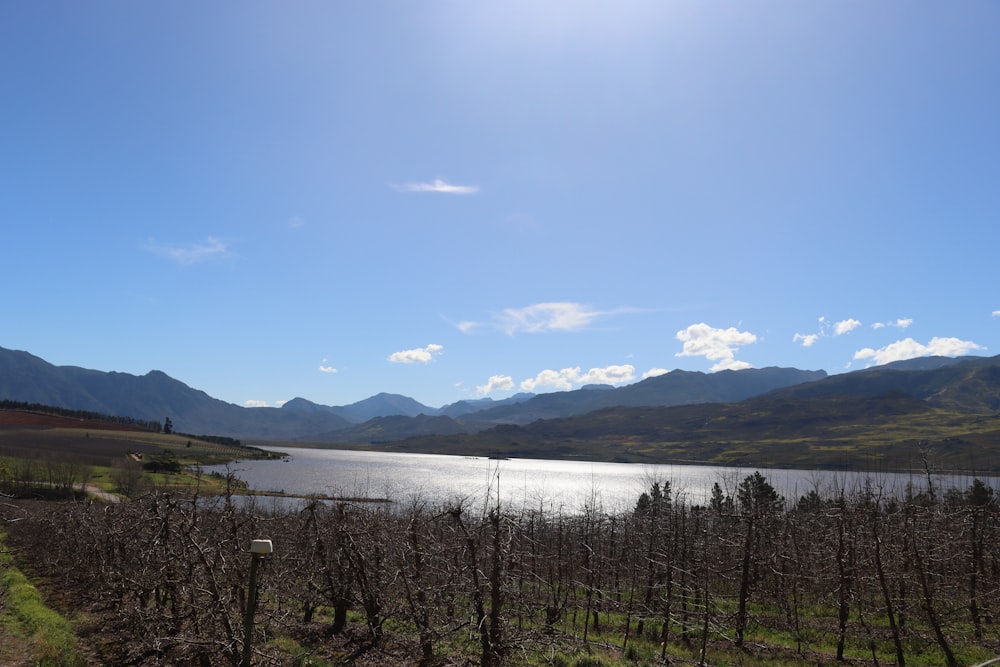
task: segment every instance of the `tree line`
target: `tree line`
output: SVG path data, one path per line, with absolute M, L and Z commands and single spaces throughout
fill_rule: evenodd
M 706 505 L 690 503 L 683 490 L 656 480 L 628 511 L 606 511 L 596 499 L 579 511 L 515 509 L 496 502 L 413 500 L 398 506 L 310 500 L 286 509 L 226 495 L 213 499 L 157 490 L 122 503 L 73 502 L 22 506 L 17 521 L 9 524 L 10 539 L 36 570 L 101 611 L 103 621 L 117 636 L 115 660 L 127 664 L 241 664 L 250 539 L 271 538 L 276 548 L 263 567 L 253 648 L 255 664 L 290 664 L 289 641 L 303 655 L 349 636 L 354 655 L 404 643 L 413 664 L 430 665 L 456 653 L 485 667 L 513 663 L 562 664 L 555 657 L 598 648 L 639 664 L 715 664 L 714 656 L 783 642 L 795 655 L 904 665 L 919 654 L 932 653 L 940 664 L 957 665 L 998 647 L 994 623 L 1000 589 L 1000 513 L 993 489 L 977 478 L 966 488 L 943 492 L 931 486 L 894 496 L 872 483 L 784 499 L 758 471 L 731 489 L 716 484 Z

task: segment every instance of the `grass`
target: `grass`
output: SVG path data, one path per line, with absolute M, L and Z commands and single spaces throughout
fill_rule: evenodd
M 644 633 L 637 633 L 637 615 L 632 615 L 629 642 L 623 647 L 623 630 L 627 621 L 623 608 L 602 611 L 600 630 L 590 629 L 588 644 L 581 644 L 584 616 L 567 611 L 548 641 L 521 643 L 517 637 L 538 636 L 545 630 L 542 611 L 528 612 L 515 621 L 513 608 L 509 612 L 510 663 L 534 667 L 660 667 L 664 650 L 671 665 L 698 665 L 701 642 L 701 620 L 696 612 L 690 619 L 687 644 L 680 640 L 680 625 L 671 623 L 670 639 L 665 649 L 659 642 L 662 618 L 648 616 Z M 752 604 L 745 650 L 734 646 L 731 638 L 709 631 L 706 661 L 715 667 L 779 667 L 808 664 L 835 664 L 835 620 L 819 608 L 802 605 L 801 651 L 794 630 L 788 626 L 781 609 Z M 12 564 L 9 554 L 0 554 L 0 646 L 6 645 L 8 636 L 26 641 L 36 665 L 82 666 L 70 622 L 44 606 L 38 592 Z M 281 664 L 299 667 L 331 667 L 344 663 L 349 645 L 331 644 L 314 636 L 272 636 L 261 649 L 273 656 L 280 656 Z M 943 655 L 918 624 L 904 635 L 907 664 L 913 667 L 943 665 Z M 438 654 L 453 659 L 475 660 L 478 650 L 476 635 L 467 628 L 461 628 L 436 642 Z M 873 632 L 878 664 L 893 664 L 893 649 L 882 618 L 870 615 L 865 621 Z M 848 663 L 872 664 L 872 646 L 859 634 L 854 617 L 847 650 Z M 414 647 L 416 630 L 404 621 L 390 617 L 383 626 L 399 651 L 400 646 Z M 952 645 L 960 664 L 978 664 L 993 656 L 985 646 L 978 646 L 966 639 Z M 348 626 L 355 638 L 362 636 L 365 620 L 358 609 L 348 612 Z M 720 620 L 730 611 L 725 598 L 713 600 L 713 615 Z M 321 607 L 313 620 L 317 628 L 330 621 L 329 608 Z M 966 636 L 957 626 L 954 634 Z M 523 623 L 523 632 L 515 629 Z
M 287 658 L 291 667 L 333 667 L 335 663 L 332 663 L 315 656 L 313 652 L 291 637 L 278 637 L 269 641 L 264 648 L 270 652 L 275 652 Z
M 31 658 L 32 664 L 41 667 L 75 667 L 86 664 L 78 652 L 76 637 L 71 622 L 45 605 L 39 592 L 17 568 L 4 546 L 5 535 L 0 531 L 0 633 L 11 637 L 21 650 Z

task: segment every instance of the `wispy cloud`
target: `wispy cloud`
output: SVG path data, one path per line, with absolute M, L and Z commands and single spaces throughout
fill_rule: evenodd
M 947 338 L 935 337 L 925 346 L 911 338 L 900 340 L 877 350 L 870 348 L 863 348 L 855 353 L 854 360 L 871 360 L 873 365 L 880 365 L 892 362 L 928 356 L 962 356 L 976 350 L 985 350 L 986 348 L 970 341 L 965 341 L 952 337 Z
M 477 194 L 480 190 L 479 186 L 471 185 L 459 185 L 451 184 L 444 180 L 440 179 L 436 179 L 430 182 L 413 182 L 401 184 L 394 184 L 389 187 L 399 192 L 410 193 L 435 193 L 465 195 Z
M 584 328 L 601 315 L 599 311 L 593 310 L 581 304 L 566 302 L 550 302 L 537 304 L 522 308 L 506 308 L 498 319 L 500 326 L 506 333 L 511 334 L 520 332 L 535 333 L 549 331 L 570 331 Z
M 793 342 L 801 342 L 803 347 L 812 347 L 820 337 L 820 334 L 804 334 L 796 333 L 793 337 Z
M 863 325 L 860 321 L 854 318 L 850 318 L 833 323 L 828 322 L 825 316 L 818 318 L 819 326 L 819 331 L 809 334 L 795 333 L 793 337 L 793 342 L 801 343 L 803 347 L 811 347 L 822 338 L 830 336 L 840 336 L 845 335 Z
M 205 241 L 184 245 L 171 244 L 159 242 L 152 238 L 147 241 L 144 247 L 148 251 L 182 265 L 188 265 L 232 256 L 227 243 L 215 237 L 207 237 Z
M 287 222 L 287 227 L 294 229 L 305 227 L 306 223 L 303 219 L 297 216 L 292 216 Z
M 757 342 L 757 336 L 750 332 L 738 330 L 734 327 L 723 329 L 714 328 L 704 323 L 697 323 L 677 332 L 676 338 L 683 343 L 683 349 L 675 356 L 704 356 L 706 359 L 717 362 L 711 367 L 710 371 L 729 370 L 738 370 L 752 367 L 749 363 L 736 360 L 735 353 L 739 348 Z
M 642 374 L 642 379 L 647 379 L 653 377 L 657 377 L 669 373 L 670 371 L 666 369 L 660 368 L 651 368 Z
M 514 388 L 514 381 L 512 377 L 508 375 L 494 375 L 489 378 L 485 384 L 476 386 L 476 391 L 480 396 L 485 396 L 498 391 L 508 391 Z
M 900 318 L 894 321 L 880 322 L 876 322 L 872 324 L 872 329 L 880 329 L 888 327 L 894 327 L 904 329 L 909 327 L 913 322 L 913 318 Z
M 338 372 L 337 368 L 331 365 L 328 358 L 323 358 L 321 363 L 318 367 L 319 372 L 326 374 L 335 374 Z
M 820 332 L 808 334 L 795 333 L 793 337 L 793 342 L 801 342 L 802 346 L 807 348 L 811 347 L 822 337 L 826 335 L 825 331 L 828 329 L 825 316 L 820 316 L 818 320 L 820 327 Z
M 493 315 L 492 320 L 487 323 L 468 320 L 459 322 L 454 326 L 464 333 L 470 333 L 476 329 L 485 326 L 490 326 L 511 335 L 519 333 L 535 333 L 575 331 L 587 328 L 597 320 L 623 313 L 635 312 L 639 309 L 625 307 L 602 311 L 583 304 L 572 302 L 543 302 L 520 308 L 508 308 Z
M 995 310 L 992 312 L 992 316 L 995 317 L 1000 317 L 1000 310 Z
M 401 351 L 391 354 L 387 359 L 393 363 L 401 363 L 405 364 L 420 363 L 427 364 L 437 356 L 441 354 L 444 349 L 442 345 L 434 344 L 430 344 L 425 347 Z

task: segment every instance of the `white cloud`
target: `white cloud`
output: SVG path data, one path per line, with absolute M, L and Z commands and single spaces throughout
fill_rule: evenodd
M 642 379 L 647 379 L 651 377 L 655 377 L 667 374 L 669 370 L 661 368 L 652 368 L 643 373 Z
M 551 331 L 570 331 L 584 328 L 603 313 L 580 304 L 569 302 L 550 302 L 536 304 L 522 308 L 506 308 L 498 319 L 500 326 L 508 335 L 520 332 L 533 333 Z
M 872 323 L 872 329 L 881 329 L 887 327 L 895 327 L 903 329 L 908 328 L 913 322 L 913 318 L 900 318 L 894 321 Z
M 413 182 L 409 183 L 392 185 L 393 189 L 400 192 L 423 193 L 437 193 L 467 195 L 479 193 L 479 186 L 455 185 L 449 183 L 441 179 L 436 179 L 430 182 Z
M 612 365 L 602 368 L 592 368 L 578 380 L 579 384 L 604 384 L 613 385 L 627 383 L 634 381 L 635 377 L 635 367 L 629 363 L 622 365 Z
M 793 337 L 793 342 L 802 342 L 803 347 L 811 347 L 819 339 L 820 335 L 818 334 L 804 334 L 796 333 Z
M 455 325 L 461 332 L 466 334 L 470 333 L 482 324 L 472 321 L 461 321 Z
M 417 363 L 429 363 L 432 359 L 443 351 L 443 346 L 436 344 L 430 344 L 425 347 L 401 351 L 391 354 L 388 358 L 389 362 L 406 364 Z
M 319 371 L 326 374 L 334 374 L 338 372 L 336 368 L 332 366 L 328 365 L 321 364 L 318 368 Z
M 838 322 L 834 325 L 834 334 L 838 336 L 846 334 L 860 326 L 861 326 L 861 322 L 850 317 L 849 319 Z
M 267 401 L 250 399 L 244 402 L 244 406 L 248 408 L 274 407 L 279 408 L 283 406 L 288 400 L 280 400 L 276 401 L 272 404 Z
M 996 310 L 992 312 L 992 316 L 995 317 L 1000 317 L 1000 310 Z
M 715 372 L 725 370 L 742 370 L 752 368 L 752 365 L 747 362 L 731 359 L 725 359 L 713 365 L 710 369 L 710 371 Z
M 823 315 L 817 319 L 820 325 L 818 333 L 808 334 L 795 333 L 793 337 L 793 342 L 801 342 L 802 346 L 807 348 L 811 347 L 822 338 L 832 336 L 840 336 L 849 333 L 863 324 L 858 320 L 853 318 L 842 320 L 831 325 Z M 886 325 L 881 323 L 872 326 L 876 329 Z
M 865 348 L 855 352 L 854 360 L 862 360 L 869 359 L 873 361 L 873 365 L 880 365 L 892 362 L 927 356 L 960 356 L 965 355 L 975 350 L 983 350 L 987 348 L 970 341 L 965 341 L 952 337 L 948 338 L 934 337 L 926 346 L 910 338 L 900 340 L 877 350 L 870 348 Z
M 514 387 L 514 381 L 511 376 L 503 375 L 493 375 L 488 380 L 486 384 L 482 385 L 477 385 L 476 390 L 478 394 L 484 396 L 496 391 L 508 391 Z
M 532 392 L 540 388 L 550 388 L 567 391 L 572 389 L 574 383 L 580 374 L 580 367 L 568 368 L 557 371 L 549 369 L 541 371 L 532 379 L 526 379 L 520 383 L 520 388 L 524 391 Z
M 287 227 L 295 229 L 304 227 L 306 223 L 304 220 L 297 216 L 294 216 L 287 221 Z
M 580 367 L 565 368 L 559 371 L 548 369 L 541 371 L 533 378 L 526 379 L 519 384 L 521 390 L 533 392 L 539 389 L 549 388 L 557 390 L 567 391 L 584 384 L 617 384 L 631 382 L 635 377 L 635 366 L 627 365 L 613 365 L 602 368 L 592 368 L 583 374 Z
M 714 328 L 704 323 L 698 323 L 677 332 L 676 338 L 683 343 L 683 350 L 674 356 L 704 356 L 706 359 L 717 362 L 712 366 L 711 371 L 726 370 L 738 370 L 751 367 L 748 363 L 735 360 L 735 353 L 740 347 L 757 342 L 757 336 L 747 331 L 741 332 L 734 327 L 723 329 Z
M 161 243 L 154 239 L 150 238 L 145 245 L 146 250 L 182 265 L 189 265 L 205 261 L 227 257 L 231 255 L 227 243 L 215 237 L 208 237 L 204 242 L 190 244 L 185 246 Z

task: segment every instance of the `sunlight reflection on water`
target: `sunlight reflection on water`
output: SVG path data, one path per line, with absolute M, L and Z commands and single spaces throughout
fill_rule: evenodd
M 388 498 L 399 503 L 419 499 L 435 502 L 483 503 L 488 497 L 515 508 L 575 512 L 589 506 L 612 512 L 633 507 L 638 495 L 649 488 L 654 481 L 669 482 L 676 498 L 679 494 L 688 504 L 706 504 L 713 484 L 717 482 L 732 496 L 741 479 L 759 468 L 742 468 L 696 465 L 654 465 L 526 459 L 493 460 L 482 457 L 287 448 L 267 448 L 289 454 L 288 461 L 240 461 L 229 466 L 229 470 L 257 491 L 277 491 L 304 496 L 312 494 L 342 497 Z M 921 473 L 849 472 L 779 469 L 760 469 L 780 494 L 793 501 L 814 488 L 824 497 L 835 497 L 837 489 L 858 490 L 869 480 L 876 489 L 901 495 L 909 482 L 918 490 L 926 489 L 927 477 Z M 931 480 L 939 488 L 968 488 L 972 475 L 934 475 Z M 227 466 L 213 466 L 204 470 L 225 473 Z M 996 479 L 983 477 L 992 486 L 997 487 Z

